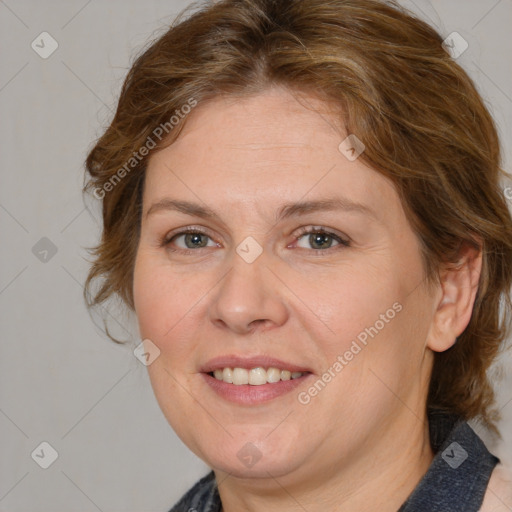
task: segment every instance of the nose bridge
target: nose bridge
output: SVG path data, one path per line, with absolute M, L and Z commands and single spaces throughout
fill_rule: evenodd
M 280 325 L 285 322 L 287 315 L 286 307 L 272 274 L 267 267 L 269 263 L 268 259 L 259 245 L 255 240 L 249 238 L 240 243 L 234 252 L 230 262 L 230 269 L 220 283 L 211 303 L 210 310 L 210 320 L 220 326 L 231 329 L 239 333 L 249 332 L 257 325 Z

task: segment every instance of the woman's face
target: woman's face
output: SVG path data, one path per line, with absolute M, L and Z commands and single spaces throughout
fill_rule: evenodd
M 427 346 L 436 298 L 426 290 L 419 247 L 392 183 L 362 162 L 344 140 L 324 104 L 309 96 L 300 104 L 288 91 L 276 88 L 246 99 L 220 98 L 194 109 L 177 141 L 151 157 L 145 183 L 141 232 L 134 277 L 135 306 L 142 338 L 150 341 L 161 353 L 148 367 L 153 389 L 164 415 L 183 441 L 212 467 L 235 476 L 272 477 L 296 475 L 321 477 L 341 464 L 372 460 L 377 445 L 399 450 L 403 439 L 398 433 L 423 431 L 422 419 L 432 358 Z

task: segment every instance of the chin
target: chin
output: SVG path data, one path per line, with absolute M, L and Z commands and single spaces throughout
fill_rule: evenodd
M 244 467 L 236 457 L 230 457 L 230 460 L 226 460 L 226 457 L 222 460 L 207 462 L 208 465 L 214 469 L 229 474 L 228 476 L 243 479 L 264 479 L 281 477 L 287 475 L 295 469 L 290 460 L 286 460 L 286 457 L 280 460 L 267 460 L 261 459 L 251 467 Z M 218 462 L 217 465 L 213 463 Z
M 265 479 L 284 476 L 296 470 L 300 465 L 298 452 L 282 445 L 276 446 L 266 443 L 239 441 L 235 438 L 217 445 L 219 449 L 212 453 L 211 445 L 197 455 L 216 471 L 228 473 L 231 477 Z

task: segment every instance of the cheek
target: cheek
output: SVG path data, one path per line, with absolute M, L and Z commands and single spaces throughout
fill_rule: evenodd
M 188 373 L 193 371 L 194 353 L 200 340 L 197 332 L 204 316 L 204 306 L 208 292 L 208 281 L 197 275 L 175 273 L 167 262 L 163 262 L 149 254 L 142 254 L 137 260 L 134 272 L 134 303 L 141 338 L 151 340 L 160 350 L 159 364 L 147 366 L 150 375 L 163 366 Z
M 190 295 L 190 289 L 187 285 L 187 278 L 182 276 L 174 276 L 170 271 L 167 265 L 160 263 L 149 255 L 138 255 L 134 271 L 134 282 L 133 291 L 135 309 L 142 336 L 162 341 L 173 327 L 184 317 L 194 300 Z
M 312 288 L 304 288 L 296 294 L 304 297 L 311 309 L 323 323 L 315 321 L 313 331 L 317 346 L 323 354 L 323 364 L 335 374 L 344 376 L 337 380 L 339 386 L 353 391 L 355 396 L 359 395 L 359 388 L 364 384 L 369 393 L 373 383 L 379 389 L 384 388 L 368 370 L 373 369 L 374 374 L 388 376 L 393 389 L 398 388 L 404 377 L 413 375 L 419 368 L 428 326 L 428 315 L 424 314 L 425 298 L 420 287 L 413 292 L 416 281 L 403 279 L 401 270 L 390 264 L 377 266 L 363 265 L 332 274 L 330 280 L 321 280 Z
M 172 349 L 169 342 L 172 326 L 176 324 L 180 314 L 179 303 L 176 299 L 177 294 L 169 294 L 166 281 L 161 279 L 161 273 L 155 271 L 141 258 L 136 265 L 134 275 L 134 286 L 133 290 L 135 310 L 139 327 L 139 333 L 142 340 L 149 339 L 160 351 L 158 359 L 147 367 L 155 391 L 161 387 L 156 383 L 161 379 L 165 380 L 163 375 L 156 379 L 155 371 L 161 368 L 161 363 L 168 359 L 171 354 L 175 357 L 176 351 Z
M 369 336 L 368 331 L 375 332 L 371 328 L 376 325 L 378 332 L 383 331 L 395 318 L 400 305 L 396 304 L 404 294 L 401 290 L 401 284 L 393 268 L 381 266 L 377 268 L 366 265 L 342 269 L 316 281 L 314 287 L 305 287 L 301 290 L 297 290 L 297 295 L 304 298 L 310 308 L 329 330 L 330 334 L 329 338 L 333 340 L 333 349 L 342 349 L 353 340 L 358 338 L 362 340 Z M 314 283 L 309 281 L 310 286 Z
M 166 305 L 168 299 L 163 288 L 159 283 L 154 272 L 150 272 L 139 259 L 135 267 L 133 291 L 135 310 L 138 320 L 141 337 L 152 339 L 161 337 L 157 334 L 163 332 L 163 327 L 162 323 L 163 319 L 161 312 L 165 309 L 172 311 L 172 304 Z

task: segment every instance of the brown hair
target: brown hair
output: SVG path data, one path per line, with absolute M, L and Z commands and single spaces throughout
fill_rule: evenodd
M 184 105 L 200 104 L 219 95 L 253 95 L 275 83 L 298 92 L 311 92 L 343 113 L 342 121 L 347 132 L 356 135 L 367 146 L 360 158 L 394 182 L 412 226 L 420 240 L 427 281 L 435 284 L 441 264 L 456 263 L 461 244 L 479 244 L 483 253 L 483 267 L 472 319 L 452 349 L 436 354 L 427 405 L 432 409 L 447 410 L 468 419 L 480 416 L 492 429 L 498 416 L 493 409 L 494 393 L 487 372 L 508 332 L 512 307 L 509 291 L 512 283 L 512 221 L 500 183 L 500 147 L 495 125 L 469 76 L 443 49 L 441 36 L 432 28 L 390 0 L 224 0 L 208 3 L 185 19 L 179 18 L 171 28 L 136 59 L 124 82 L 114 119 L 88 156 L 86 166 L 90 176 L 84 190 L 92 190 L 103 202 L 103 233 L 85 287 L 89 308 L 117 295 L 133 310 L 132 279 L 139 234 L 142 190 L 148 155 L 139 150 L 151 140 L 157 149 L 175 140 L 186 120 L 182 120 L 163 138 L 155 137 L 157 127 L 170 126 L 170 118 L 184 112 Z M 99 288 L 91 293 L 91 284 L 101 278 Z

